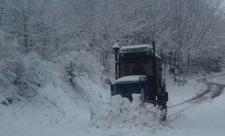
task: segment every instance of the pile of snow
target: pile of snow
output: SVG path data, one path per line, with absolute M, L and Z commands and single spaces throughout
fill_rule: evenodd
M 120 96 L 116 96 L 112 97 L 112 101 L 106 105 L 105 106 L 102 111 L 104 111 L 105 112 L 97 111 L 95 114 L 94 112 L 92 117 L 94 126 L 95 126 L 102 129 L 123 128 L 134 128 L 153 127 L 157 127 L 161 126 L 160 123 L 160 110 L 152 105 L 153 104 L 142 103 L 140 99 L 140 95 L 134 95 L 134 101 L 130 104 L 129 100 Z

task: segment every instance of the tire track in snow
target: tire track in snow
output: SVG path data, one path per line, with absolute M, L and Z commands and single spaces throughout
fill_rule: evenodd
M 180 109 L 174 112 L 176 113 L 172 113 L 167 116 L 168 121 L 172 121 L 179 117 L 182 113 L 192 108 L 193 108 L 198 105 L 203 103 L 204 102 L 208 99 L 214 99 L 218 97 L 223 93 L 225 86 L 224 84 L 216 83 L 217 82 L 207 81 L 207 79 L 205 78 L 202 80 L 198 80 L 198 81 L 203 83 L 206 84 L 207 88 L 202 92 L 193 97 L 182 102 L 168 107 L 168 109 L 172 109 L 176 108 Z M 182 108 L 178 108 L 181 106 L 182 106 Z
M 193 102 L 202 98 L 207 94 L 209 94 L 211 91 L 211 86 L 207 86 L 207 89 L 204 91 L 191 98 L 177 104 L 171 105 L 173 106 L 168 106 L 169 109 L 172 108 L 180 106 L 182 106 L 188 103 Z
M 182 102 L 177 104 L 171 105 L 173 106 L 168 106 L 168 108 L 173 108 L 179 106 L 181 106 L 188 103 L 195 103 L 202 102 L 202 101 L 206 99 L 204 98 L 209 98 L 214 99 L 218 97 L 222 94 L 225 87 L 225 85 L 223 84 L 218 83 L 209 81 L 205 81 L 202 83 L 206 84 L 207 88 L 206 87 L 205 91 L 202 92 L 193 97 Z M 209 95 L 211 96 L 206 96 Z

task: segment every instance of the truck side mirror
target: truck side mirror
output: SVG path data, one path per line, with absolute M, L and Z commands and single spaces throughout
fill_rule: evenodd
M 106 78 L 105 81 L 106 84 L 111 85 L 112 83 L 111 79 L 110 78 Z

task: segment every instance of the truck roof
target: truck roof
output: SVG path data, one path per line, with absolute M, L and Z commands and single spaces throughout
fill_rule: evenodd
M 139 44 L 141 45 L 136 45 L 122 46 L 119 51 L 119 53 L 127 53 L 140 52 L 144 52 L 148 51 L 153 52 L 153 48 L 152 45 L 148 44 Z M 160 59 L 162 58 L 156 53 L 156 57 Z

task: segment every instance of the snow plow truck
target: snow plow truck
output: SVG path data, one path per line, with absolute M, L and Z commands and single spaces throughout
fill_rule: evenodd
M 115 76 L 116 80 L 111 84 L 111 96 L 117 95 L 121 95 L 123 97 L 128 98 L 131 103 L 133 99 L 132 94 L 140 94 L 142 102 L 151 103 L 159 107 L 161 111 L 165 113 L 163 119 L 164 120 L 166 119 L 166 115 L 168 98 L 168 93 L 166 89 L 165 79 L 163 78 L 161 57 L 156 53 L 155 48 L 155 42 L 152 42 L 152 44 L 133 45 L 120 47 L 117 43 L 113 47 L 115 55 Z

